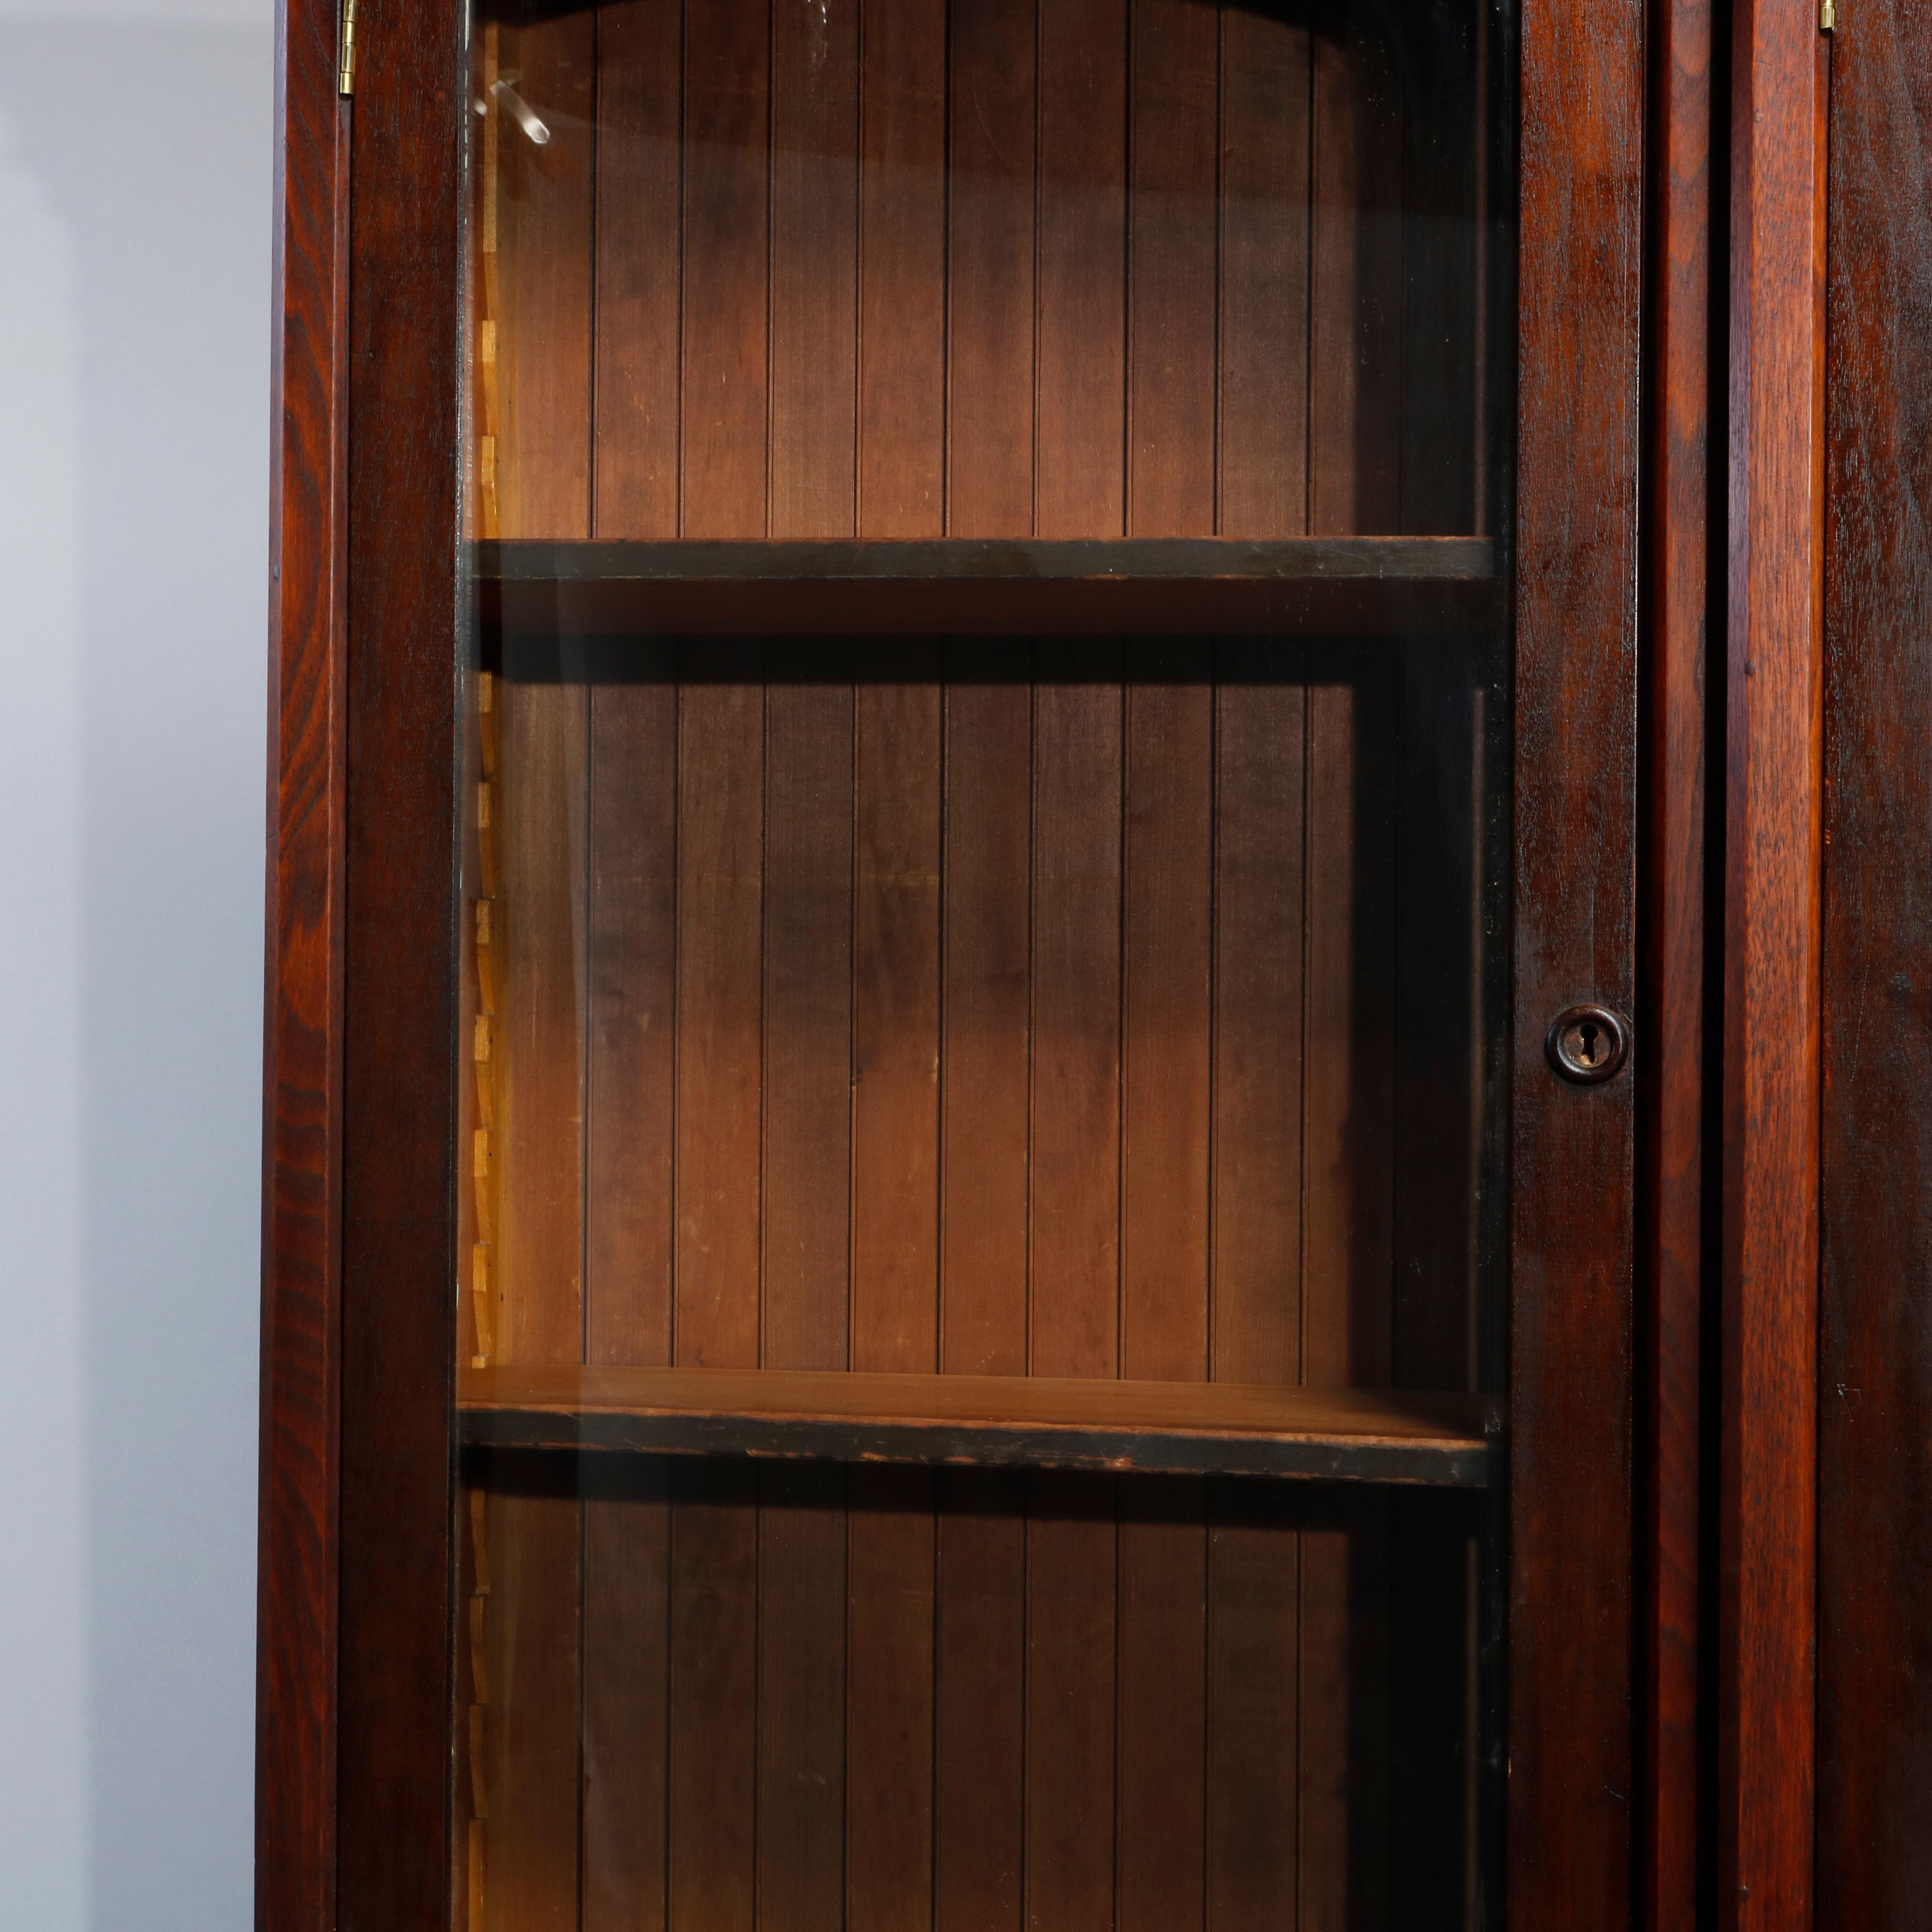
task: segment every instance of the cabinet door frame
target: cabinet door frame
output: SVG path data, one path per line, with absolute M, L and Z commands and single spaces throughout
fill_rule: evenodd
M 446 1932 L 454 1769 L 454 1328 L 461 128 L 460 0 L 360 0 L 353 100 L 338 97 L 334 0 L 284 0 L 271 815 L 257 1921 L 278 1932 Z M 1572 1088 L 1550 1072 L 1543 1035 L 1562 1006 L 1590 998 L 1632 1012 L 1636 1002 L 1639 410 L 1644 158 L 1644 8 L 1529 0 L 1522 10 L 1508 1912 L 1511 1923 L 1613 1928 L 1632 1921 L 1635 1652 L 1635 1115 L 1642 1044 L 1631 1077 Z

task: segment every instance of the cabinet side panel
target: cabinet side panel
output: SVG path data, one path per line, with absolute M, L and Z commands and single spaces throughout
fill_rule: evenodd
M 1924 644 L 1932 625 L 1932 553 L 1923 514 L 1932 494 L 1925 422 L 1932 388 L 1932 22 L 1922 10 L 1880 1 L 1840 13 L 1832 52 L 1826 631 L 1826 867 L 1825 880 L 1823 1192 L 1821 1357 L 1817 1924 L 1826 1932 L 1908 1922 L 1932 1888 L 1932 1621 L 1922 1566 L 1932 1531 L 1932 1472 L 1923 1453 L 1932 1410 L 1932 1340 L 1925 1326 L 1924 1264 L 1932 1225 L 1932 1120 L 1914 1054 L 1898 1048 L 1922 1032 L 1927 993 L 1928 886 L 1922 857 L 1932 836 L 1932 788 L 1923 751 L 1932 722 L 1932 676 Z
M 352 114 L 347 570 L 348 704 L 345 892 L 339 1652 L 332 1666 L 318 1660 L 312 1682 L 332 1676 L 338 1699 L 336 1899 L 332 1924 L 402 1932 L 448 1932 L 452 1759 L 452 1373 L 454 1361 L 457 924 L 455 874 L 457 463 L 460 370 L 462 38 L 459 8 L 442 0 L 404 8 L 375 0 L 368 16 L 385 56 L 363 66 Z M 305 51 L 326 74 L 334 63 L 311 40 Z

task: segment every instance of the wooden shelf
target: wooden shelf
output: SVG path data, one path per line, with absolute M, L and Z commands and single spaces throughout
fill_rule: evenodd
M 1309 537 L 1283 539 L 988 540 L 650 542 L 490 541 L 475 546 L 478 614 L 487 640 L 669 637 L 1290 635 L 1377 634 L 1399 631 L 1486 631 L 1500 627 L 1507 605 L 1492 539 L 1474 537 Z
M 774 1456 L 1233 1474 L 1476 1488 L 1492 1481 L 1502 1432 L 1498 1406 L 1482 1396 L 1207 1384 L 1012 1377 L 501 1365 L 464 1372 L 460 1383 L 460 1436 L 466 1447 Z

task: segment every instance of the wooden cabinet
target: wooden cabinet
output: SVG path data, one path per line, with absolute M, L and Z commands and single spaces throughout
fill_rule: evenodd
M 352 88 L 332 5 L 286 0 L 264 1458 L 261 1922 L 279 1932 L 1214 1932 L 1689 1924 L 1695 1858 L 1670 1821 L 1706 1800 L 1692 1735 L 1719 1704 L 1670 1646 L 1715 1612 L 1698 1564 L 1702 934 L 1706 199 L 1696 8 L 1664 8 L 1672 78 L 1648 93 L 1642 10 L 1543 0 L 357 0 Z

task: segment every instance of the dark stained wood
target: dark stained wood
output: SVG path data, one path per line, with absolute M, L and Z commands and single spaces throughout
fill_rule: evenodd
M 681 344 L 679 280 L 664 268 L 680 259 L 683 159 L 680 146 L 682 11 L 651 0 L 602 0 L 596 10 L 597 96 L 596 333 L 594 391 L 593 500 L 595 533 L 603 538 L 668 538 L 678 534 Z
M 1126 26 L 1128 0 L 1037 0 L 1037 171 L 1034 184 L 1036 286 L 1033 532 L 1048 538 L 1116 536 L 1124 533 L 1125 502 L 1127 74 Z
M 854 1468 L 848 1474 L 848 1583 L 849 1606 L 846 1728 L 845 1912 L 853 1932 L 903 1932 L 934 1922 L 937 1533 L 933 1474 L 923 1468 Z
M 1306 27 L 1274 22 L 1240 7 L 1222 12 L 1220 164 L 1222 200 L 1220 254 L 1217 532 L 1234 538 L 1299 536 L 1308 526 L 1308 364 L 1310 35 Z
M 749 1465 L 700 1460 L 673 1472 L 670 1711 L 668 1740 L 670 1878 L 668 1932 L 752 1932 L 756 1922 L 758 1761 L 758 1557 L 756 1471 Z
M 1638 14 L 1564 4 L 1526 11 L 1522 32 L 1514 854 L 1516 902 L 1512 1111 L 1511 1465 L 1507 1907 L 1511 1922 L 1621 1928 L 1632 1920 L 1633 1635 L 1633 1084 L 1570 1088 L 1550 1072 L 1541 1044 L 1551 1015 L 1586 996 L 1628 1010 L 1634 997 L 1636 542 L 1643 103 L 1642 21 Z M 1587 1234 L 1572 1211 L 1580 1176 L 1592 1190 Z
M 732 635 L 756 637 L 949 634 L 1386 634 L 1399 631 L 1488 630 L 1499 622 L 1505 602 L 1489 539 L 1324 538 L 1264 542 L 1176 539 L 1117 542 L 723 544 L 484 544 L 478 598 L 485 635 L 522 676 L 555 676 L 538 644 L 547 638 Z
M 1732 28 L 1730 516 L 1726 687 L 1724 1124 L 1725 1160 L 1718 1712 L 1718 1922 L 1724 1927 L 1796 1928 L 1812 1923 L 1814 1829 L 1826 48 L 1810 12 L 1750 3 L 1736 11 Z
M 698 537 L 754 537 L 769 534 L 768 392 L 770 373 L 768 225 L 769 222 L 770 22 L 766 13 L 730 0 L 689 0 L 684 9 L 685 57 L 681 473 L 680 534 Z
M 855 865 L 853 950 L 851 1366 L 861 1370 L 916 1372 L 938 1367 L 938 1297 L 942 721 L 946 698 L 938 682 L 938 646 L 860 646 L 860 667 L 866 678 L 855 694 Z
M 974 683 L 974 672 L 995 678 L 1027 676 L 1030 656 L 1022 644 L 970 659 L 957 649 L 948 652 L 945 820 L 943 986 L 945 1076 L 942 1088 L 940 1367 L 948 1373 L 1023 1375 L 1028 1368 L 1027 1322 L 1030 925 L 1032 827 L 1030 796 L 1032 730 L 1030 694 L 1024 683 Z
M 272 464 L 267 930 L 259 1528 L 255 1887 L 257 1924 L 319 1932 L 335 1924 L 338 1438 L 344 962 L 343 862 L 346 766 L 345 521 L 349 130 L 331 80 L 334 12 L 327 0 L 293 0 L 281 16 L 275 80 L 278 130 Z
M 580 1920 L 584 1932 L 625 1932 L 639 1919 L 664 1924 L 670 1871 L 666 1832 L 670 1509 L 668 1466 L 640 1458 L 637 1462 L 607 1463 L 583 1474 L 583 1793 Z
M 944 0 L 902 0 L 867 12 L 860 51 L 860 116 L 857 532 L 867 538 L 932 538 L 944 533 L 946 363 L 946 122 L 947 8 Z
M 849 682 L 770 686 L 765 693 L 763 1140 L 758 1178 L 719 1213 L 746 1216 L 761 1196 L 762 1300 L 759 1360 L 776 1369 L 840 1370 L 849 1365 L 852 1178 L 854 692 Z M 706 1108 L 703 1089 L 690 1096 L 690 1112 Z
M 759 1177 L 760 1150 L 764 694 L 757 686 L 725 683 L 684 690 L 680 700 L 677 1093 L 705 1097 L 705 1106 L 679 1106 L 675 1167 L 676 1246 L 674 1359 L 684 1366 L 750 1367 L 758 1363 L 760 1331 Z
M 452 659 L 459 391 L 463 40 L 458 8 L 371 0 L 361 18 L 378 52 L 362 60 L 351 116 L 354 199 L 348 343 L 347 680 L 342 1177 L 339 1646 L 333 1674 L 338 1688 L 336 1924 L 445 1932 L 450 1922 L 454 1556 L 450 1485 L 458 1230 L 454 1226 L 455 850 L 456 693 Z M 317 1658 L 304 1674 L 310 1684 L 329 1681 L 329 1662 Z M 303 57 L 334 62 L 314 41 Z
M 770 8 L 770 535 L 778 538 L 850 536 L 856 531 L 857 368 L 859 8 L 851 4 Z
M 1648 794 L 1646 974 L 1637 1023 L 1648 1040 L 1646 1109 L 1642 1122 L 1646 1432 L 1646 1700 L 1644 1922 L 1662 1932 L 1694 1932 L 1698 1904 L 1702 1604 L 1702 1328 L 1705 1303 L 1705 1108 L 1706 629 L 1710 604 L 1708 418 L 1711 387 L 1712 15 L 1706 0 L 1671 0 L 1659 10 L 1652 233 L 1654 382 L 1646 437 L 1650 463 L 1648 736 L 1654 760 Z
M 1035 0 L 986 0 L 955 10 L 950 23 L 946 533 L 958 537 L 1024 537 L 1034 533 L 1035 167 L 1037 143 Z
M 1185 0 L 1129 0 L 1132 68 L 1127 354 L 1126 529 L 1153 536 L 1207 535 L 1215 532 L 1217 228 L 1208 217 L 1216 202 L 1220 11 Z
M 1920 509 L 1928 494 L 1924 413 L 1932 384 L 1927 165 L 1932 22 L 1923 10 L 1880 1 L 1857 10 L 1841 8 L 1831 44 L 1828 430 L 1825 536 L 1826 800 L 1823 955 L 1822 1256 L 1820 1352 L 1816 1924 L 1825 1932 L 1912 1922 L 1932 1885 L 1932 1792 L 1922 1772 L 1932 1732 L 1932 1632 L 1923 1564 L 1932 1526 L 1932 1469 L 1924 1455 L 1932 1366 L 1925 1324 L 1929 1144 L 1926 1086 L 1908 1043 L 1923 1028 L 1929 906 L 1923 855 L 1932 812 L 1924 749 L 1932 704 L 1924 643 L 1932 604 L 1932 554 Z
M 1490 1398 L 1464 1395 L 1116 1378 L 860 1373 L 502 1366 L 464 1372 L 460 1404 L 466 1441 L 500 1446 L 791 1455 L 875 1460 L 1030 1463 L 1186 1473 L 1228 1472 L 1474 1485 L 1486 1483 L 1500 1416 Z

